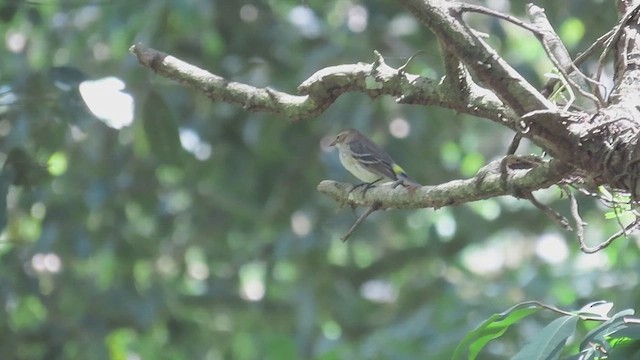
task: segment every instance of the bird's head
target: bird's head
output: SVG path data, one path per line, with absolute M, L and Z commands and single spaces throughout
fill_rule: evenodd
M 338 146 L 347 142 L 354 136 L 358 133 L 357 130 L 353 129 L 346 129 L 337 134 L 334 140 L 330 145 L 330 146 L 334 146 L 338 145 Z

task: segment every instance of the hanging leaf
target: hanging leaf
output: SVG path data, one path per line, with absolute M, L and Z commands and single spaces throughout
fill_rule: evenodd
M 585 337 L 581 344 L 581 349 L 584 349 L 595 343 L 595 344 L 606 345 L 606 338 L 619 331 L 626 328 L 625 317 L 633 315 L 635 310 L 631 309 L 626 309 L 614 315 L 608 320 L 602 323 L 597 327 L 589 332 Z
M 468 334 L 465 337 L 457 347 L 454 353 L 453 359 L 467 359 L 472 360 L 476 358 L 479 353 L 490 341 L 502 336 L 511 325 L 540 310 L 542 307 L 535 307 L 535 304 L 529 303 L 521 303 L 501 313 L 493 315 Z
M 517 354 L 511 360 L 549 360 L 558 359 L 561 351 L 568 337 L 573 336 L 579 317 L 574 315 L 564 316 L 553 321 L 532 338 L 528 344 Z

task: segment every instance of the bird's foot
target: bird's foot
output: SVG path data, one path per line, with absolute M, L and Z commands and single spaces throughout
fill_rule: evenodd
M 366 193 L 370 188 L 375 187 L 375 184 L 382 180 L 382 178 L 381 178 L 369 183 L 366 183 L 366 182 L 354 185 L 352 187 L 349 191 L 348 195 L 349 195 L 355 190 L 361 187 L 365 187 L 364 188 L 362 195 L 363 199 L 365 197 Z

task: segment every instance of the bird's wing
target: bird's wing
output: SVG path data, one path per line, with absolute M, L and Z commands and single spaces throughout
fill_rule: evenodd
M 353 142 L 349 144 L 351 149 L 352 155 L 364 166 L 374 173 L 388 179 L 397 180 L 397 176 L 393 169 L 393 165 L 394 163 L 392 159 L 384 150 L 367 138 L 365 138 L 360 141 Z

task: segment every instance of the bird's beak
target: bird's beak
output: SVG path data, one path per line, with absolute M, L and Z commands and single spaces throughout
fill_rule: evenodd
M 337 138 L 333 140 L 329 145 L 331 147 L 335 146 L 337 142 Z

